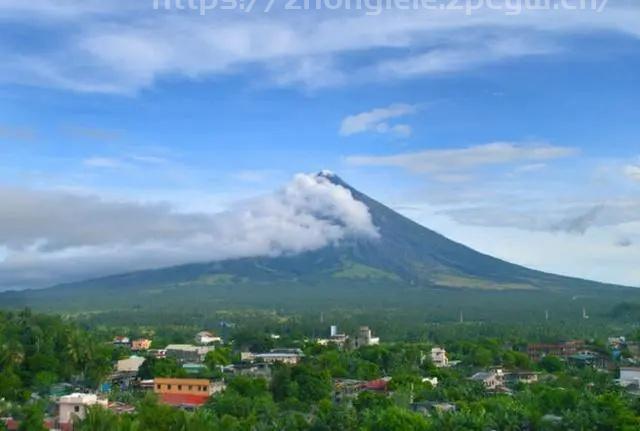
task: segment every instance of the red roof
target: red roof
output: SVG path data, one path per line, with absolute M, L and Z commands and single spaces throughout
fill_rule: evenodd
M 386 391 L 388 388 L 389 380 L 387 379 L 379 379 L 371 381 L 370 381 L 364 384 L 364 389 L 368 390 L 379 391 Z
M 18 430 L 21 422 L 10 418 L 4 421 L 6 428 L 11 431 L 16 430 Z M 54 429 L 54 425 L 53 420 L 47 419 L 46 418 L 43 424 L 45 428 L 50 430 Z
M 173 406 L 193 406 L 197 407 L 201 406 L 205 404 L 209 397 L 208 395 L 202 395 L 180 394 L 160 394 L 160 401 L 165 404 Z

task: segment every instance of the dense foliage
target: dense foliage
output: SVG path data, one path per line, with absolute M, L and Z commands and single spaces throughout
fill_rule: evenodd
M 33 392 L 43 394 L 55 383 L 73 381 L 80 384 L 97 385 L 105 375 L 109 373 L 112 367 L 111 360 L 112 350 L 110 346 L 93 338 L 93 336 L 75 325 L 66 322 L 58 317 L 31 313 L 28 309 L 18 313 L 0 312 L 0 399 L 15 400 L 28 400 Z

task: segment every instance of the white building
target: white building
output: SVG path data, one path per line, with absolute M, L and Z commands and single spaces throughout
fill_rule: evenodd
M 118 360 L 116 367 L 116 371 L 121 372 L 133 372 L 137 373 L 140 367 L 145 362 L 145 358 L 138 356 L 134 355 L 126 359 Z
M 321 345 L 326 346 L 332 343 L 336 345 L 341 348 L 345 345 L 348 340 L 348 336 L 342 333 L 338 333 L 338 327 L 335 325 L 330 325 L 330 334 L 329 338 L 321 338 L 316 340 L 317 343 Z
M 640 387 L 640 367 L 620 367 L 620 376 L 618 381 L 621 386 L 626 387 L 631 385 L 635 385 Z
M 440 347 L 435 347 L 431 349 L 431 360 L 434 365 L 439 368 L 445 367 L 449 367 L 449 361 L 447 357 L 446 350 Z
M 496 369 L 485 372 L 479 372 L 473 375 L 470 379 L 476 381 L 483 383 L 487 390 L 493 390 L 503 386 L 504 380 L 504 372 L 500 369 Z
M 202 331 L 198 333 L 197 333 L 195 337 L 195 340 L 197 344 L 205 345 L 222 342 L 222 341 L 221 337 L 217 336 L 214 334 L 210 332 L 206 331 Z
M 365 346 L 369 346 L 378 345 L 380 342 L 380 337 L 372 337 L 372 332 L 368 326 L 361 326 L 355 340 L 355 347 L 357 348 Z
M 198 346 L 182 344 L 172 344 L 165 347 L 166 357 L 173 358 L 182 362 L 190 362 L 199 363 L 203 362 L 207 354 L 211 351 L 215 350 L 213 346 Z
M 63 429 L 68 429 L 75 420 L 83 420 L 86 416 L 87 408 L 94 405 L 99 405 L 105 408 L 109 405 L 107 399 L 100 399 L 97 395 L 93 394 L 74 393 L 72 394 L 60 397 L 58 402 L 59 408 L 59 421 Z

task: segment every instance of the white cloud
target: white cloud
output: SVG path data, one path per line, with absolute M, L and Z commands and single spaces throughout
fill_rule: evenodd
M 624 172 L 627 177 L 631 179 L 636 181 L 640 181 L 640 165 L 628 165 L 624 167 Z
M 282 189 L 270 195 L 238 203 L 228 210 L 217 214 L 176 212 L 167 204 L 144 204 L 132 202 L 105 201 L 96 197 L 51 191 L 40 191 L 0 187 L 0 249 L 4 250 L 0 264 L 0 288 L 42 286 L 75 279 L 131 270 L 184 263 L 254 256 L 273 256 L 316 249 L 352 237 L 376 238 L 378 233 L 366 206 L 353 198 L 348 190 L 332 183 L 324 177 L 300 174 Z
M 343 119 L 340 129 L 340 134 L 344 136 L 348 136 L 364 132 L 391 133 L 402 136 L 407 136 L 411 134 L 411 126 L 404 124 L 389 124 L 388 120 L 404 117 L 415 113 L 418 108 L 414 105 L 396 103 L 383 108 L 378 108 L 365 112 L 349 116 Z
M 635 4 L 610 1 L 605 11 L 525 11 L 517 16 L 507 16 L 503 11 L 484 8 L 467 17 L 464 11 L 402 10 L 386 10 L 379 16 L 367 16 L 357 11 L 348 11 L 253 14 L 217 10 L 203 17 L 195 11 L 153 11 L 150 4 L 126 1 L 99 2 L 45 1 L 35 2 L 4 0 L 0 5 L 0 16 L 16 27 L 34 21 L 46 23 L 31 33 L 34 38 L 56 38 L 55 43 L 38 44 L 28 53 L 11 49 L 12 43 L 3 44 L 0 72 L 3 82 L 59 87 L 84 92 L 133 93 L 153 85 L 159 79 L 167 76 L 194 79 L 206 76 L 248 72 L 256 66 L 268 71 L 266 83 L 313 88 L 358 83 L 368 80 L 393 80 L 428 74 L 459 71 L 529 55 L 561 52 L 568 34 L 613 31 L 636 37 L 640 35 L 639 7 Z M 362 53 L 362 62 L 343 61 L 343 56 Z
M 576 154 L 575 148 L 554 146 L 547 144 L 520 144 L 508 142 L 496 142 L 493 143 L 458 149 L 440 149 L 384 156 L 352 156 L 347 158 L 348 163 L 359 166 L 389 166 L 402 168 L 415 173 L 438 175 L 455 174 L 464 173 L 483 166 L 510 164 L 522 162 L 535 162 L 556 159 L 570 156 Z
M 617 225 L 595 226 L 585 235 L 577 235 L 563 232 L 533 231 L 511 227 L 499 226 L 491 227 L 476 225 L 467 225 L 451 219 L 448 215 L 439 213 L 433 207 L 413 204 L 411 209 L 406 209 L 402 212 L 417 221 L 456 241 L 461 242 L 479 251 L 502 259 L 546 272 L 580 277 L 588 279 L 640 287 L 640 268 L 637 264 L 640 258 L 640 247 L 625 240 L 623 246 L 618 245 L 616 238 L 637 238 L 640 231 L 640 221 Z M 502 214 L 497 217 L 509 217 Z

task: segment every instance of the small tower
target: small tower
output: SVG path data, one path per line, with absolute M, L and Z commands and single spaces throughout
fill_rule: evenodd
M 545 310 L 545 320 L 548 321 L 549 319 L 549 310 L 547 310 L 549 309 Z
M 464 323 L 464 318 L 462 310 L 459 313 L 459 323 Z

